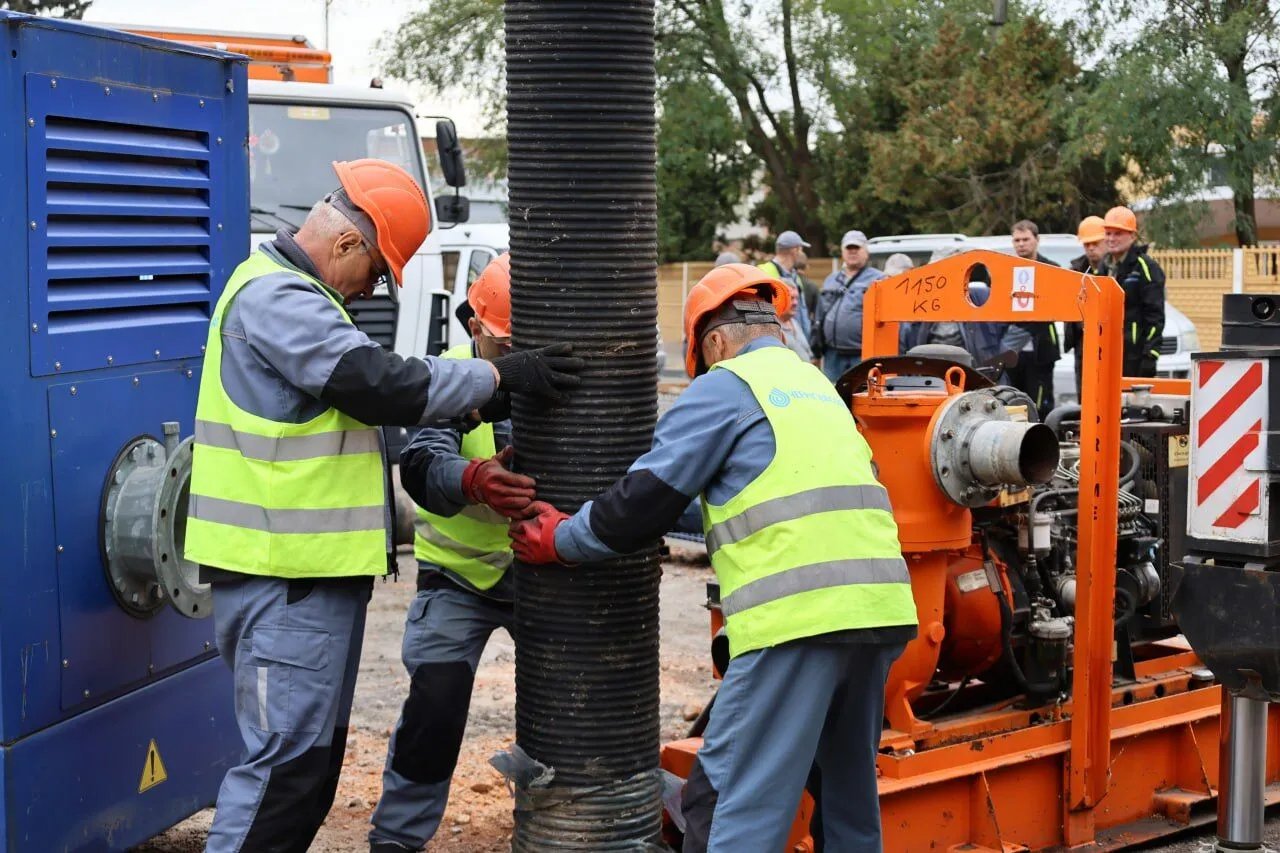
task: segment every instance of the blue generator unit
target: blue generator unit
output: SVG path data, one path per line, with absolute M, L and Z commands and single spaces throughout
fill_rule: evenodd
M 214 802 L 221 778 L 242 750 L 234 721 L 231 677 L 214 650 L 209 591 L 182 555 L 196 397 L 211 309 L 248 243 L 247 69 L 243 58 L 66 22 L 0 12 L 0 171 L 6 187 L 0 213 L 0 532 L 0 853 L 126 850 Z

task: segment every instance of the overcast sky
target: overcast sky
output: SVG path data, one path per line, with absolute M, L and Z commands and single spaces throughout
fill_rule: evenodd
M 108 0 L 94 0 L 84 20 L 107 23 L 156 25 L 244 32 L 260 32 L 305 35 L 315 46 L 324 46 L 324 0 Z M 380 73 L 375 54 L 375 43 L 421 5 L 422 0 L 330 0 L 329 35 L 336 83 L 363 86 Z M 482 130 L 477 103 L 468 100 L 428 98 L 416 90 L 422 114 L 452 116 L 462 135 L 475 135 Z M 387 86 L 410 90 L 405 84 L 388 82 Z

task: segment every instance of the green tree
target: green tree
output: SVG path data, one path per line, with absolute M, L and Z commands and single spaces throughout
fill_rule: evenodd
M 869 169 L 875 177 L 875 197 L 902 210 L 915 230 L 940 230 L 976 234 L 1004 232 L 1018 219 L 1030 218 L 1047 230 L 1072 231 L 1083 216 L 1115 203 L 1119 167 L 1106 171 L 1099 156 L 1071 136 L 1072 120 L 1083 82 L 1067 39 L 1039 17 L 1022 15 L 1004 27 L 992 46 L 953 20 L 942 21 L 932 45 L 910 65 L 902 64 L 892 87 L 900 110 L 893 129 L 876 133 L 870 143 Z
M 48 0 L 0 0 L 0 10 L 5 10 L 22 13 L 52 17 L 81 19 L 94 0 L 62 0 L 58 2 L 48 2 Z
M 1266 0 L 1094 0 L 1093 12 L 1106 34 L 1102 41 L 1107 57 L 1100 67 L 1101 82 L 1086 114 L 1088 134 L 1104 141 L 1109 160 L 1129 165 L 1137 189 L 1164 200 L 1152 219 L 1157 233 L 1178 240 L 1191 240 L 1192 224 L 1206 208 L 1193 202 L 1209 186 L 1226 185 L 1232 190 L 1235 238 L 1243 246 L 1257 241 L 1256 187 L 1259 180 L 1274 179 L 1280 136 L 1280 29 L 1277 25 L 1278 6 Z
M 741 142 L 738 125 L 727 99 L 694 80 L 660 78 L 660 111 L 657 148 L 657 186 L 659 258 L 663 262 L 705 258 L 721 224 L 732 220 L 753 167 Z

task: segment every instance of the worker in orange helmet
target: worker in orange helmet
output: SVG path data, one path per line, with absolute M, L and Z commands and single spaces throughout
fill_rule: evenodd
M 400 481 L 418 507 L 414 549 L 418 561 L 417 594 L 409 609 L 401 655 L 410 679 L 408 697 L 389 743 L 381 797 L 374 812 L 369 840 L 372 853 L 422 850 L 439 829 L 464 734 L 476 667 L 492 632 L 500 627 L 512 633 L 514 579 L 508 570 L 513 560 L 507 518 L 520 516 L 534 500 L 534 480 L 504 470 L 512 449 L 510 420 L 503 419 L 468 430 L 459 425 L 422 428 L 400 455 Z M 467 324 L 473 340 L 446 352 L 443 358 L 496 360 L 511 350 L 510 256 L 505 254 L 493 260 L 470 286 L 467 299 L 473 313 Z
M 201 566 L 201 580 L 211 584 L 217 646 L 233 675 L 235 711 L 245 748 L 244 758 L 224 777 L 206 847 L 209 853 L 306 850 L 332 804 L 342 763 L 372 580 L 394 566 L 389 529 L 392 493 L 380 426 L 437 424 L 492 405 L 495 396 L 516 393 L 563 401 L 582 364 L 563 346 L 503 355 L 493 361 L 403 358 L 373 342 L 354 325 L 344 305 L 385 282 L 392 293 L 404 284 L 404 269 L 431 230 L 427 197 L 409 174 L 391 163 L 367 159 L 334 164 L 338 187 L 315 205 L 296 234 L 282 231 L 234 270 L 213 310 L 198 398 L 185 558 Z M 498 501 L 496 462 L 472 474 L 471 493 L 486 501 Z
M 1106 232 L 1104 218 L 1094 215 L 1085 218 L 1079 223 L 1077 237 L 1083 248 L 1084 253 L 1071 261 L 1069 265 L 1070 269 L 1087 275 L 1098 276 L 1108 276 L 1106 260 Z M 1076 391 L 1078 399 L 1081 393 L 1082 375 L 1083 323 L 1067 323 L 1064 344 L 1065 349 L 1074 353 Z
M 1123 375 L 1134 377 L 1152 377 L 1156 375 L 1157 361 L 1164 328 L 1165 304 L 1165 274 L 1156 261 L 1148 255 L 1146 245 L 1137 243 L 1138 222 L 1135 214 L 1128 207 L 1118 206 L 1108 211 L 1104 218 L 1105 242 L 1108 255 L 1107 273 L 1122 286 L 1125 296 L 1123 364 Z
M 533 504 L 538 515 L 512 524 L 513 551 L 522 562 L 578 564 L 607 559 L 642 549 L 662 536 L 695 496 L 700 496 L 704 535 L 719 587 L 731 660 L 706 727 L 705 740 L 683 793 L 684 853 L 782 850 L 801 796 L 816 759 L 826 849 L 869 852 L 882 849 L 875 760 L 882 726 L 884 687 L 889 667 L 916 632 L 917 615 L 887 493 L 874 477 L 870 449 L 828 378 L 784 345 L 779 317 L 789 308 L 790 290 L 770 273 L 737 263 L 713 269 L 691 290 L 685 308 L 686 368 L 693 381 L 657 425 L 652 447 L 621 479 L 571 517 L 542 502 Z

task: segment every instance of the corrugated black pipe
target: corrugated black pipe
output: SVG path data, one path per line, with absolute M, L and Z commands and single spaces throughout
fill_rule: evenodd
M 654 0 L 506 0 L 509 171 L 514 343 L 520 349 L 568 340 L 587 361 L 582 384 L 567 406 L 544 409 L 517 398 L 513 406 L 517 466 L 538 480 L 539 497 L 570 513 L 614 482 L 649 445 L 656 418 L 656 253 Z M 514 851 L 640 851 L 660 837 L 661 787 L 659 773 L 658 563 L 655 549 L 639 555 L 604 563 L 565 567 L 516 564 L 517 742 L 533 759 L 555 770 L 550 786 L 518 788 Z

